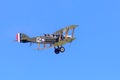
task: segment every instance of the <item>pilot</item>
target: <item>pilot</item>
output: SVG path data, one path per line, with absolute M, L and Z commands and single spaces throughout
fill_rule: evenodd
M 52 34 L 54 38 L 55 35 L 56 34 Z
M 44 36 L 47 36 L 45 33 Z
M 50 34 L 47 34 L 47 36 L 50 36 Z

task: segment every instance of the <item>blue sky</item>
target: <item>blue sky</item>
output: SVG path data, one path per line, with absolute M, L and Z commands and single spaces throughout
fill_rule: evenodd
M 1 38 L 0 42 L 1 46 L 0 53 L 0 80 L 120 80 L 120 21 L 120 0 L 57 0 L 59 1 L 53 0 L 0 0 L 0 34 Z M 76 30 L 75 35 L 77 39 L 71 45 L 69 44 L 65 45 L 66 51 L 63 53 L 58 55 L 54 54 L 54 49 L 49 49 L 41 51 L 34 50 L 37 46 L 37 44 L 33 44 L 32 48 L 27 44 L 22 44 L 14 42 L 16 33 L 20 32 L 28 34 L 30 37 L 42 35 L 45 33 L 52 33 L 62 28 L 72 24 L 76 24 L 80 26 Z

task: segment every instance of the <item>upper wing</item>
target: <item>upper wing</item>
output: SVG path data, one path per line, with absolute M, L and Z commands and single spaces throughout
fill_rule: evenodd
M 59 37 L 59 39 L 60 40 L 53 45 L 56 46 L 61 46 L 65 44 L 73 41 L 74 39 L 75 41 L 74 34 L 74 29 L 79 25 L 71 25 L 69 26 L 68 26 L 55 32 L 54 34 L 58 34 L 63 35 L 61 34 L 65 33 L 65 39 L 63 40 L 60 39 L 62 37 Z M 69 29 L 70 30 L 72 30 L 72 37 L 71 38 L 67 38 L 68 34 Z
M 63 33 L 68 31 L 66 30 L 71 30 L 77 27 L 79 25 L 72 25 L 68 26 L 57 31 L 52 34 L 58 34 Z

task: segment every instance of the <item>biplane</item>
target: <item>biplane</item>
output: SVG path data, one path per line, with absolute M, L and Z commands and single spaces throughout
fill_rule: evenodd
M 20 43 L 32 43 L 30 44 L 35 43 L 39 44 L 38 45 L 38 46 L 37 50 L 41 50 L 49 48 L 54 48 L 54 52 L 57 54 L 61 53 L 59 52 L 64 52 L 65 50 L 65 48 L 63 46 L 64 44 L 72 42 L 74 40 L 75 40 L 74 34 L 75 28 L 79 25 L 72 25 L 68 26 L 57 31 L 52 34 L 45 34 L 42 36 L 33 37 L 31 38 L 26 35 L 27 34 L 21 33 L 17 33 L 16 37 L 16 41 Z M 43 46 L 41 49 L 40 44 L 44 45 Z M 69 32 L 71 29 L 71 33 Z

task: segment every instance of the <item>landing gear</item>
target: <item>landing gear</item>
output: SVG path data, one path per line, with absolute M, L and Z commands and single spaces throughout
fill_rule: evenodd
M 65 50 L 65 48 L 64 47 L 60 47 L 59 49 L 61 53 L 62 51 L 62 54 Z
M 59 54 L 61 51 L 63 53 L 65 50 L 65 48 L 61 46 L 62 47 L 57 46 L 59 47 L 55 48 L 55 51 L 54 49 L 55 54 Z
M 54 53 L 55 51 L 55 54 L 59 54 L 60 50 L 59 52 L 59 49 L 55 49 Z

